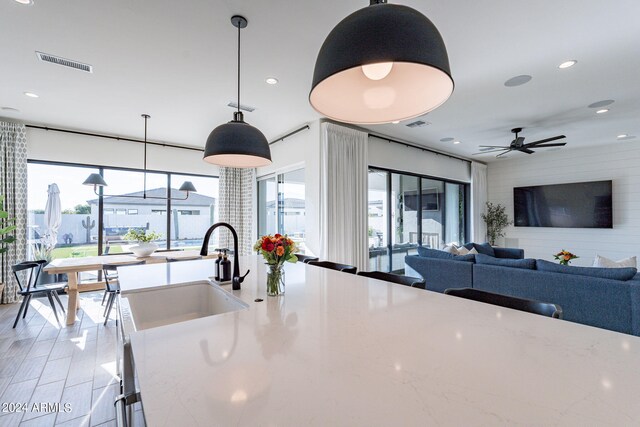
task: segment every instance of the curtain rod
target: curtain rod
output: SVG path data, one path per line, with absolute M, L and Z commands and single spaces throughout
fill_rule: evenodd
M 307 123 L 299 128 L 291 132 L 290 132 L 283 136 L 273 140 L 274 141 L 269 142 L 269 146 L 277 142 L 282 141 L 287 138 L 292 136 L 304 130 L 310 129 L 310 127 Z
M 24 126 L 28 128 L 40 129 L 48 131 L 52 131 L 72 134 L 95 137 L 124 141 L 139 143 L 144 144 L 145 141 L 137 139 L 116 136 L 92 133 L 90 132 L 77 131 L 65 129 L 55 128 L 44 126 L 30 125 L 28 124 Z M 198 148 L 172 144 L 168 143 L 163 143 L 147 141 L 147 144 L 173 148 L 180 149 L 203 152 L 205 150 Z
M 375 137 L 380 139 L 385 140 L 390 143 L 394 143 L 406 146 L 407 147 L 414 148 L 419 150 L 433 153 L 437 155 L 440 155 L 465 162 L 472 163 L 471 160 L 449 154 L 431 149 L 427 147 L 420 146 L 413 144 L 405 142 L 392 139 L 388 137 L 373 133 L 368 132 L 369 137 Z

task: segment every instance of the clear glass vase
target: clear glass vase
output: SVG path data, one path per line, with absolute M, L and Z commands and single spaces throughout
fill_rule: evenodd
M 268 264 L 267 283 L 267 296 L 276 296 L 284 294 L 285 290 L 285 273 L 282 264 Z

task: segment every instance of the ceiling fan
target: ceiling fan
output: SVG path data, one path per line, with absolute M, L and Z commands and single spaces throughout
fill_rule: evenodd
M 490 146 L 480 145 L 481 149 L 479 153 L 472 154 L 474 155 L 490 153 L 503 151 L 495 157 L 499 157 L 512 151 L 520 151 L 529 154 L 536 152 L 532 149 L 558 147 L 566 145 L 566 142 L 548 144 L 550 142 L 566 138 L 565 134 L 532 142 L 526 144 L 524 143 L 525 137 L 518 136 L 523 129 L 524 128 L 515 128 L 510 131 L 515 134 L 515 137 L 509 146 Z

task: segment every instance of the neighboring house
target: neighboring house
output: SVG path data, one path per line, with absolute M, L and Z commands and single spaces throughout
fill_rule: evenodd
M 305 200 L 297 198 L 284 198 L 284 200 L 279 204 L 280 214 L 278 218 L 280 225 L 278 229 L 283 230 L 291 236 L 304 238 L 305 234 L 305 224 L 306 220 L 305 215 Z M 266 203 L 266 209 L 267 217 L 274 216 L 277 214 L 275 208 L 276 204 L 273 200 Z
M 147 194 L 150 198 L 142 199 L 143 191 L 129 193 L 119 196 L 104 196 L 104 214 L 107 215 L 113 214 L 118 215 L 146 215 L 151 214 L 162 215 L 166 215 L 167 211 L 167 203 L 166 199 L 159 199 L 153 197 L 166 197 L 166 187 L 147 190 Z M 204 215 L 212 217 L 216 201 L 215 198 L 195 193 L 190 193 L 188 199 L 184 200 L 171 200 L 171 209 L 179 215 Z M 97 212 L 98 198 L 87 201 L 91 207 L 92 215 L 97 216 Z M 181 197 L 184 193 L 172 188 L 172 197 Z

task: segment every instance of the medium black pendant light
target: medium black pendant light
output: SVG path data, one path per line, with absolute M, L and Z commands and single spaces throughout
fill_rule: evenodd
M 309 98 L 312 107 L 325 116 L 343 122 L 363 124 L 380 124 L 417 117 L 435 109 L 446 101 L 453 91 L 454 85 L 450 70 L 447 52 L 442 37 L 433 23 L 421 13 L 407 6 L 387 4 L 386 0 L 370 0 L 370 5 L 351 14 L 338 24 L 327 37 L 319 52 L 315 66 L 312 87 Z
M 231 22 L 238 30 L 238 61 L 237 110 L 232 121 L 217 127 L 211 132 L 207 140 L 204 153 L 204 161 L 221 166 L 240 168 L 253 168 L 272 164 L 268 141 L 261 131 L 245 122 L 243 118 L 243 114 L 240 110 L 240 30 L 249 24 L 243 16 L 232 16 Z
M 186 181 L 180 186 L 179 191 L 186 193 L 184 197 L 171 197 L 171 193 L 166 197 L 152 196 L 148 195 L 146 186 L 147 180 L 147 122 L 150 117 L 151 116 L 147 114 L 140 115 L 144 118 L 144 168 L 143 175 L 144 182 L 142 195 L 120 194 L 122 195 L 102 194 L 102 196 L 113 197 L 138 198 L 146 199 L 179 200 L 187 200 L 190 192 L 198 192 L 191 181 Z M 103 177 L 97 173 L 91 173 L 83 183 L 83 185 L 94 186 L 94 193 L 99 196 L 98 187 L 104 187 L 108 186 Z

